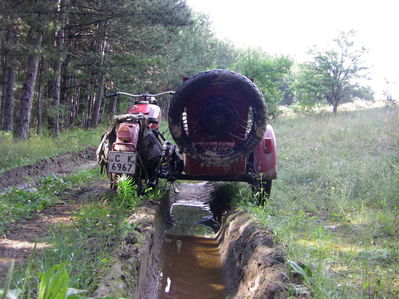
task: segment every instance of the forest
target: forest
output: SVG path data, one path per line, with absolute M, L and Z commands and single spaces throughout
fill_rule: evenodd
M 115 114 L 118 104 L 114 101 L 109 102 L 104 101 L 104 83 L 111 80 L 119 89 L 125 89 L 131 92 L 151 92 L 176 88 L 182 76 L 213 67 L 226 68 L 233 62 L 237 54 L 230 44 L 217 40 L 210 31 L 207 17 L 193 14 L 184 1 L 171 0 L 149 1 L 73 1 L 65 0 L 55 1 L 40 0 L 36 1 L 1 1 L 1 26 L 1 129 L 13 132 L 14 138 L 27 139 L 31 128 L 39 135 L 43 130 L 57 137 L 60 131 L 71 126 L 96 127 L 105 115 Z
M 185 0 L 0 0 L 0 298 L 78 299 L 107 298 L 202 298 L 244 298 L 399 298 L 399 158 L 399 122 L 397 100 L 386 90 L 383 101 L 365 105 L 378 97 L 368 85 L 369 67 L 363 59 L 367 51 L 359 42 L 355 31 L 340 32 L 329 46 L 317 45 L 309 49 L 308 61 L 297 61 L 288 56 L 268 53 L 267 49 L 239 47 L 231 41 L 219 39 L 213 30 L 210 16 L 193 11 Z M 236 176 L 189 175 L 187 158 L 194 146 L 180 145 L 175 137 L 183 128 L 187 106 L 174 104 L 184 78 L 205 71 L 240 77 L 234 84 L 256 92 L 258 103 L 241 114 L 251 120 L 243 127 L 230 105 L 213 105 L 211 109 L 191 109 L 201 117 L 194 124 L 214 139 L 230 134 L 244 150 L 243 159 L 208 165 L 199 160 L 194 162 L 213 171 L 244 161 L 245 174 L 253 180 L 235 180 Z M 127 97 L 105 97 L 118 91 L 136 94 L 164 92 L 177 89 L 174 98 L 158 97 L 158 105 L 169 118 L 160 125 L 157 119 L 135 111 L 125 115 L 123 122 L 104 133 L 114 116 L 126 112 Z M 134 173 L 112 172 L 95 151 L 107 147 L 114 153 L 139 159 Z M 151 178 L 141 158 L 150 148 L 138 149 L 145 136 L 157 138 L 160 153 Z M 276 176 L 267 181 L 255 157 L 272 157 Z M 227 111 L 223 125 L 197 111 Z M 230 129 L 238 126 L 244 136 L 256 131 L 257 139 L 247 143 Z M 123 133 L 140 126 L 140 138 L 129 140 Z M 174 126 L 170 124 L 172 106 L 182 107 Z M 349 111 L 341 105 L 359 98 Z M 202 93 L 198 101 L 205 106 L 210 102 Z M 114 146 L 134 146 L 123 153 Z M 112 133 L 124 142 L 104 138 Z M 213 269 L 219 277 L 204 273 Z M 224 154 L 232 151 L 223 149 L 214 153 Z M 265 130 L 258 134 L 255 126 Z
M 134 1 L 54 0 L 16 1 L 6 0 L 0 3 L 1 92 L 0 127 L 2 131 L 11 131 L 15 140 L 27 140 L 32 134 L 58 136 L 60 131 L 73 127 L 89 128 L 97 126 L 121 109 L 117 99 L 104 99 L 105 87 L 107 82 L 116 88 L 134 93 L 157 92 L 176 89 L 184 76 L 189 76 L 208 69 L 231 69 L 253 78 L 265 96 L 270 117 L 278 116 L 277 104 L 299 103 L 305 108 L 312 107 L 315 103 L 323 101 L 333 106 L 335 113 L 339 104 L 354 98 L 373 99 L 373 93 L 369 87 L 361 86 L 353 80 L 363 76 L 367 68 L 358 61 L 364 51 L 352 43 L 354 32 L 342 33 L 336 40 L 337 49 L 326 51 L 314 48 L 313 61 L 300 64 L 285 56 L 268 55 L 263 49 L 245 49 L 234 46 L 231 42 L 218 39 L 212 31 L 210 22 L 207 16 L 192 11 L 184 0 L 140 0 Z

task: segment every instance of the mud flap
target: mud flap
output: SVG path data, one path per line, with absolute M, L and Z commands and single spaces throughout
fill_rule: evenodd
M 111 125 L 101 137 L 101 141 L 96 151 L 96 154 L 97 162 L 101 167 L 101 174 L 103 174 L 105 169 L 107 173 L 108 159 L 108 155 L 112 148 L 112 144 L 116 141 L 116 124 Z

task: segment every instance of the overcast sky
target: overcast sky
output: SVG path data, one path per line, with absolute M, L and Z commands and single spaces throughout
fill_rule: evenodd
M 324 47 L 339 35 L 340 31 L 348 31 L 352 29 L 358 32 L 356 44 L 365 46 L 369 51 L 366 57 L 372 79 L 369 83 L 376 91 L 378 96 L 386 87 L 385 78 L 391 82 L 390 88 L 395 97 L 399 97 L 399 0 L 272 0 L 187 0 L 188 4 L 195 10 L 204 12 L 210 16 L 216 35 L 223 39 L 229 39 L 239 46 L 248 47 L 260 47 L 270 54 L 281 54 L 288 55 L 298 61 L 303 61 L 307 58 L 306 52 L 313 45 Z

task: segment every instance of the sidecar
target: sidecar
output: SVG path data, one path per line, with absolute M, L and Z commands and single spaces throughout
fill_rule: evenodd
M 168 114 L 169 129 L 176 145 L 166 141 L 163 146 L 162 161 L 159 176 L 171 180 L 179 179 L 192 180 L 227 181 L 238 181 L 247 182 L 252 185 L 253 189 L 258 195 L 259 204 L 263 204 L 265 196 L 270 194 L 272 182 L 277 176 L 277 156 L 275 135 L 272 127 L 267 124 L 267 108 L 263 95 L 254 83 L 248 78 L 238 73 L 225 70 L 210 70 L 184 79 L 183 84 L 179 87 L 170 103 Z

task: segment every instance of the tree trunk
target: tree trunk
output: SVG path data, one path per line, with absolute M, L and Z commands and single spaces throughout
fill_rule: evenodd
M 2 89 L 4 93 L 3 92 L 2 109 L 2 129 L 6 131 L 12 131 L 13 129 L 14 98 L 15 70 L 15 62 L 14 55 L 9 51 L 5 51 L 5 54 L 3 70 L 3 80 L 4 84 Z M 15 40 L 13 37 L 13 28 L 10 28 L 7 33 L 6 42 L 9 44 L 14 44 Z
M 95 101 L 94 106 L 91 123 L 91 127 L 95 127 L 99 124 L 100 118 L 100 112 L 102 105 L 103 98 L 104 92 L 105 79 L 105 75 L 102 69 L 101 69 L 104 63 L 105 57 L 105 51 L 107 43 L 107 33 L 106 31 L 105 38 L 101 43 L 99 47 L 99 50 L 101 54 L 100 69 L 100 74 L 101 72 L 98 88 L 97 97 Z
M 336 115 L 337 114 L 338 102 L 334 102 L 333 107 L 333 113 Z
M 35 52 L 29 55 L 28 60 L 26 78 L 24 82 L 20 101 L 19 110 L 19 114 L 17 120 L 16 125 L 13 132 L 14 139 L 20 139 L 24 140 L 28 139 L 29 135 L 29 129 L 31 113 L 33 96 L 37 73 L 38 67 L 39 58 L 40 54 L 36 50 L 41 46 L 42 39 L 43 37 L 41 32 L 36 39 L 34 45 Z
M 60 107 L 61 85 L 61 81 L 62 59 L 62 55 L 64 48 L 64 29 L 63 29 L 65 21 L 64 12 L 65 0 L 58 0 L 58 6 L 59 18 L 57 22 L 60 27 L 56 33 L 55 41 L 55 45 L 59 53 L 54 69 L 55 75 L 54 81 L 53 85 L 52 104 L 51 103 L 53 109 L 52 114 L 51 124 L 52 130 L 52 134 L 54 137 L 58 137 L 60 132 Z
M 91 122 L 91 127 L 95 127 L 98 125 L 100 118 L 100 112 L 103 99 L 103 92 L 105 81 L 105 77 L 103 73 L 100 78 L 99 83 L 97 95 L 96 99 L 95 99 L 93 111 Z
M 36 133 L 37 135 L 41 134 L 42 122 L 43 118 L 42 103 L 42 93 L 43 88 L 42 75 L 44 68 L 44 63 L 43 58 L 40 63 L 38 83 L 37 99 L 36 106 Z
M 0 129 L 3 130 L 4 128 L 4 120 L 5 116 L 4 115 L 6 98 L 7 90 L 7 52 L 4 45 L 4 41 L 2 44 L 3 45 L 2 54 L 2 82 L 1 80 L 2 88 L 2 93 L 0 111 Z

